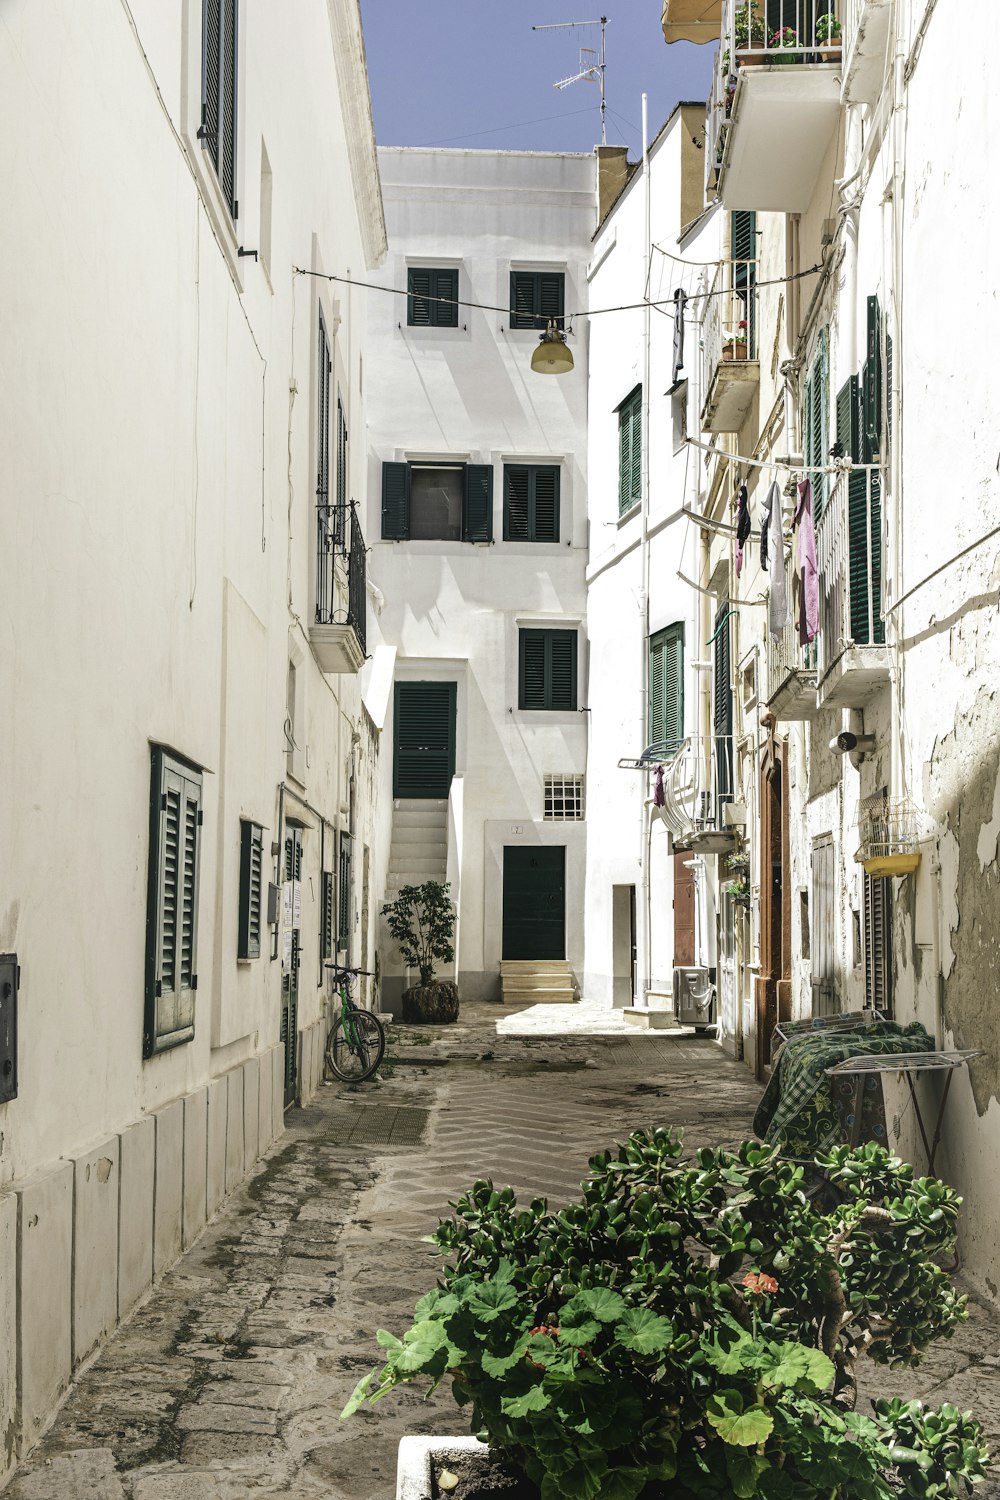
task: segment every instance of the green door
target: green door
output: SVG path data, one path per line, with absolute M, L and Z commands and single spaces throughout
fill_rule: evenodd
M 291 935 L 291 955 L 289 972 L 282 974 L 280 1039 L 284 1046 L 284 1104 L 286 1108 L 295 1102 L 297 1091 L 297 1024 L 298 976 L 300 961 L 300 931 L 293 927 Z M 302 864 L 302 845 L 300 829 L 288 829 L 285 839 L 285 862 L 284 875 L 286 882 L 301 880 Z
M 395 684 L 394 701 L 394 749 L 393 796 L 399 798 L 444 799 L 448 797 L 455 768 L 455 734 L 457 685 L 453 682 L 400 682 Z
M 503 864 L 503 908 L 502 955 L 503 959 L 565 959 L 565 848 L 561 846 L 530 847 L 505 845 Z

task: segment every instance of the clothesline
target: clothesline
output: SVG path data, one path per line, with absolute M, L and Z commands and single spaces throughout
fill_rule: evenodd
M 830 465 L 794 463 L 787 459 L 773 459 L 763 460 L 722 450 L 710 443 L 689 436 L 684 439 L 686 443 L 709 453 L 716 457 L 728 460 L 740 465 L 766 470 L 778 470 L 798 475 L 824 474 L 839 475 L 843 473 L 867 471 L 881 472 L 882 465 L 877 463 L 858 463 L 850 461 Z

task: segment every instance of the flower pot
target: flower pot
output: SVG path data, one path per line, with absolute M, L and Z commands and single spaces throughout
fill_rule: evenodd
M 477 1439 L 470 1437 L 440 1437 L 406 1436 L 400 1442 L 398 1450 L 396 1500 L 433 1500 L 435 1493 L 435 1475 L 446 1469 L 457 1472 L 467 1469 L 469 1465 L 481 1466 L 485 1474 L 489 1466 L 489 1448 Z
M 724 346 L 722 352 L 723 360 L 728 361 L 747 360 L 747 341 L 738 341 L 733 344 Z
M 840 64 L 842 59 L 842 50 L 841 43 L 838 41 L 821 45 L 817 48 L 819 59 L 822 63 L 833 64 Z

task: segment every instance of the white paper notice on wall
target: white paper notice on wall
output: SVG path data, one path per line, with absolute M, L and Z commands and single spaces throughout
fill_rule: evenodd
M 293 947 L 292 938 L 292 931 L 287 926 L 283 933 L 282 954 L 282 959 L 281 966 L 283 974 L 290 974 L 292 966 L 292 951 Z
M 293 895 L 293 915 L 292 926 L 296 928 L 301 927 L 302 899 L 302 881 L 296 881 L 292 883 Z
M 291 929 L 294 925 L 293 917 L 294 909 L 293 882 L 286 882 L 282 887 L 282 925 L 287 930 Z

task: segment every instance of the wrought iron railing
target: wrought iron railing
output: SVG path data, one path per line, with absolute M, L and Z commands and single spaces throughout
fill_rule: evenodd
M 757 260 L 722 261 L 717 267 L 705 301 L 705 309 L 702 327 L 702 389 L 706 394 L 710 391 L 717 370 L 721 362 L 739 363 L 756 360 L 757 356 Z
M 664 793 L 663 820 L 677 839 L 684 839 L 694 834 L 714 831 L 722 826 L 722 807 L 733 798 L 732 736 L 712 735 L 708 736 L 688 736 L 664 765 Z
M 882 477 L 880 469 L 856 467 L 836 474 L 817 526 L 817 558 L 820 581 L 819 675 L 820 681 L 848 646 L 880 646 L 885 644 L 885 625 L 882 611 L 883 567 L 882 528 Z
M 814 686 L 817 663 L 817 651 L 815 642 L 805 646 L 800 644 L 795 623 L 786 626 L 780 634 L 774 636 L 768 630 L 766 648 L 766 667 L 767 673 L 766 700 L 769 704 L 779 691 L 791 678 L 810 673 Z
M 321 494 L 317 504 L 316 596 L 315 622 L 323 625 L 348 623 L 353 627 L 363 651 L 366 645 L 366 549 L 355 503 L 331 505 Z M 346 618 L 342 601 L 344 584 L 339 574 L 346 570 L 347 611 Z

